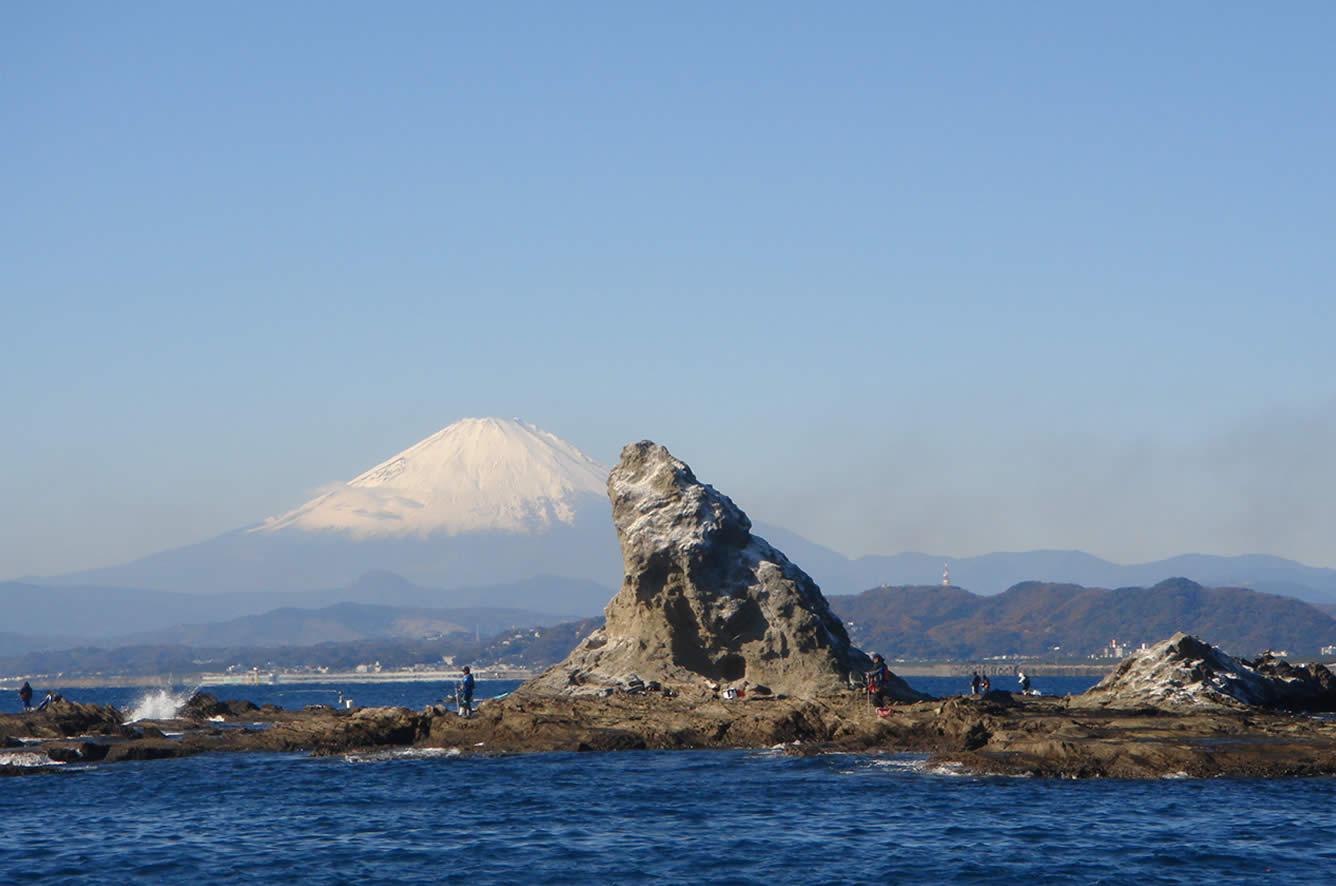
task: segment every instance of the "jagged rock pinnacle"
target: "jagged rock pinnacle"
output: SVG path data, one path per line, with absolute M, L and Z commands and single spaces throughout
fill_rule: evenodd
M 811 578 L 766 541 L 751 534 L 751 521 L 727 496 L 698 481 L 689 467 L 656 443 L 643 441 L 625 446 L 606 483 L 625 569 L 622 587 L 605 608 L 605 625 L 580 644 L 566 660 L 534 680 L 531 687 L 543 691 L 582 693 L 620 685 L 633 676 L 643 681 L 696 685 L 750 682 L 782 695 L 813 696 L 848 689 L 850 677 L 870 667 L 869 657 L 851 645 L 846 631 Z M 906 698 L 918 696 L 901 682 Z

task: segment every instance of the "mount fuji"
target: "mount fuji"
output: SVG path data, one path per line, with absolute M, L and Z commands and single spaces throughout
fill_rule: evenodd
M 248 533 L 275 533 L 295 529 L 309 532 L 334 531 L 355 539 L 443 535 L 493 531 L 538 535 L 561 525 L 574 526 L 589 496 L 605 501 L 608 469 L 559 438 L 520 421 L 483 418 L 458 421 L 359 476 L 281 516 L 269 518 Z
M 391 573 L 424 588 L 442 589 L 441 606 L 488 596 L 482 589 L 499 588 L 493 604 L 586 615 L 601 610 L 621 580 L 621 563 L 606 493 L 608 469 L 558 437 L 518 420 L 471 418 L 457 421 L 353 479 L 329 489 L 295 509 L 199 543 L 150 555 L 128 563 L 40 580 L 44 585 L 117 587 L 204 594 L 231 592 L 296 592 L 348 587 L 366 574 Z M 499 586 L 523 587 L 523 600 Z

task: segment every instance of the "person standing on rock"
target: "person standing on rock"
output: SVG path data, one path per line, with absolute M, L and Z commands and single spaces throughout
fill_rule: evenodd
M 1018 681 L 1020 685 L 1022 695 L 1029 695 L 1031 683 L 1029 676 L 1022 671 L 1018 673 Z
M 873 669 L 867 673 L 867 685 L 868 691 L 876 707 L 886 707 L 892 699 L 889 692 L 891 674 L 883 658 L 879 653 L 875 653 L 872 658 Z
M 971 695 L 980 695 L 981 679 L 979 674 L 976 669 L 972 674 L 970 685 Z
M 20 698 L 23 704 L 25 712 L 31 710 L 31 702 L 33 691 L 29 683 L 25 680 L 18 692 Z
M 475 686 L 475 679 L 468 665 L 462 668 L 464 677 L 457 687 L 457 698 L 459 714 L 466 718 L 472 715 L 472 702 Z

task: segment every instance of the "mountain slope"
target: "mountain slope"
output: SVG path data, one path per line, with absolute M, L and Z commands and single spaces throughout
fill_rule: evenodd
M 1085 657 L 1106 648 L 1112 639 L 1130 645 L 1155 642 L 1182 630 L 1243 654 L 1254 654 L 1268 648 L 1285 649 L 1296 655 L 1315 655 L 1321 646 L 1336 643 L 1336 619 L 1301 601 L 1239 588 L 1208 588 L 1182 578 L 1166 580 L 1150 588 L 1088 588 L 1079 585 L 1027 582 L 986 598 L 954 587 L 881 587 L 857 595 L 831 597 L 832 608 L 852 626 L 856 641 L 865 649 L 877 649 L 891 657 L 972 659 L 1000 655 Z
M 345 585 L 366 572 L 387 569 L 421 585 L 448 589 L 514 583 L 545 575 L 598 583 L 603 588 L 596 606 L 555 599 L 545 609 L 579 615 L 597 612 L 619 582 L 621 569 L 606 493 L 607 469 L 555 436 L 519 421 L 488 418 L 460 420 L 352 479 L 289 512 L 200 543 L 157 553 L 126 564 L 41 580 L 42 584 L 115 586 L 205 594 L 252 591 L 308 591 Z
M 583 497 L 604 498 L 608 469 L 553 435 L 520 421 L 477 417 L 456 422 L 344 484 L 281 516 L 271 517 L 247 532 L 270 533 L 292 528 L 308 531 L 339 531 L 357 538 L 410 535 L 455 534 L 478 531 L 537 532 L 559 524 L 573 525 Z
M 389 572 L 371 572 L 342 587 L 308 592 L 189 594 L 155 590 L 87 586 L 54 588 L 14 582 L 0 583 L 0 610 L 9 613 L 9 624 L 14 631 L 3 647 L 13 651 L 65 648 L 83 644 L 100 645 L 122 642 L 132 634 L 147 642 L 206 642 L 207 636 L 189 638 L 185 625 L 194 625 L 205 634 L 223 622 L 261 615 L 282 608 L 313 610 L 344 603 L 424 609 L 499 608 L 515 611 L 514 623 L 547 623 L 553 617 L 565 618 L 601 609 L 613 592 L 591 581 L 539 575 L 515 583 L 444 590 L 419 586 Z M 254 637 L 237 637 L 236 644 L 258 643 Z M 298 644 L 296 637 L 282 643 Z
M 878 586 L 938 585 L 944 564 L 949 566 L 951 583 L 983 595 L 993 595 L 1024 581 L 1079 584 L 1088 587 L 1148 586 L 1172 576 L 1184 576 L 1209 587 L 1244 587 L 1261 592 L 1294 597 L 1313 603 L 1336 604 L 1336 569 L 1310 566 L 1269 555 L 1222 556 L 1193 554 L 1139 564 L 1121 565 L 1079 551 L 1049 550 L 993 553 L 964 558 L 916 553 L 872 555 L 851 559 L 779 527 L 757 524 L 756 533 L 776 545 L 813 577 L 827 594 L 854 594 Z
M 130 646 L 157 644 L 196 647 L 284 647 L 390 638 L 409 640 L 427 640 L 450 634 L 491 635 L 515 626 L 545 626 L 564 621 L 561 617 L 502 608 L 473 608 L 447 609 L 378 605 L 344 602 L 317 609 L 285 607 L 220 623 L 187 625 L 113 638 L 109 646 Z

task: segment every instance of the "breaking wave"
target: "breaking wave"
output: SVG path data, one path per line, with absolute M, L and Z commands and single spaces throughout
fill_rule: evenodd
M 176 718 L 179 712 L 194 693 L 193 690 L 174 691 L 168 688 L 160 688 L 140 696 L 132 705 L 125 721 L 127 724 L 143 720 L 167 720 Z
M 38 767 L 56 765 L 61 765 L 43 753 L 28 751 L 15 751 L 13 752 L 0 752 L 0 766 L 31 767 Z

